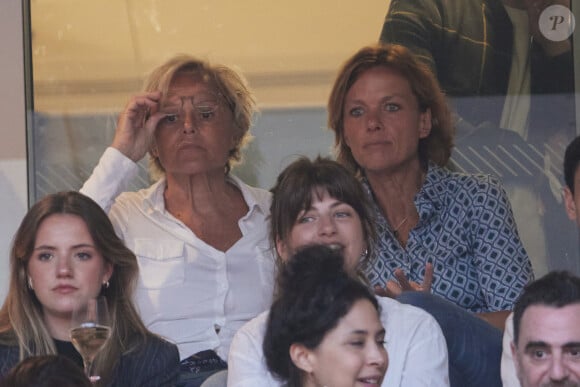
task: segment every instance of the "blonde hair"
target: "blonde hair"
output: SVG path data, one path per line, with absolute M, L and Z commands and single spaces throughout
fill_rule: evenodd
M 101 293 L 107 300 L 112 322 L 111 336 L 104 348 L 97 356 L 93 366 L 96 373 L 102 377 L 97 385 L 108 385 L 115 365 L 121 355 L 139 348 L 153 334 L 148 331 L 142 322 L 132 302 L 134 288 L 136 284 L 138 273 L 138 265 L 136 257 L 117 236 L 111 223 L 105 212 L 92 200 L 77 192 L 71 191 L 48 195 L 33 206 L 24 217 L 15 235 L 10 255 L 10 282 L 8 295 L 0 311 L 0 344 L 19 346 L 20 360 L 31 356 L 57 354 L 55 344 L 44 323 L 42 306 L 32 289 L 28 288 L 28 263 L 33 251 L 37 232 L 42 222 L 48 217 L 55 214 L 71 214 L 83 219 L 92 237 L 96 247 L 103 257 L 114 269 L 107 288 L 102 288 Z
M 170 59 L 152 71 L 144 83 L 143 90 L 147 92 L 161 91 L 163 96 L 167 96 L 172 80 L 179 74 L 188 74 L 194 77 L 200 77 L 215 88 L 219 96 L 223 98 L 233 115 L 235 127 L 238 131 L 236 137 L 237 141 L 235 147 L 230 151 L 225 169 L 227 174 L 233 165 L 241 161 L 241 149 L 251 141 L 251 135 L 249 130 L 253 122 L 253 116 L 257 111 L 256 102 L 243 76 L 227 66 L 210 64 L 209 62 L 187 55 L 179 55 Z M 164 174 L 164 169 L 158 158 L 154 157 L 150 153 L 149 166 L 150 176 L 155 180 Z

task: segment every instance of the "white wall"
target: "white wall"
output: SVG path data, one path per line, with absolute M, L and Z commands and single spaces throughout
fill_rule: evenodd
M 0 4 L 0 69 L 0 82 L 3 92 L 0 101 L 0 230 L 0 299 L 4 300 L 7 290 L 9 274 L 8 262 L 11 239 L 19 223 L 27 208 L 26 148 L 25 106 L 24 87 L 22 21 L 22 6 L 20 0 L 2 0 Z

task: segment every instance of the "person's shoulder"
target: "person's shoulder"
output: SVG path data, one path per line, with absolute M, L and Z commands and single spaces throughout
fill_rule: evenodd
M 0 359 L 4 360 L 8 358 L 15 357 L 17 358 L 19 353 L 19 349 L 17 345 L 1 344 L 0 345 Z
M 502 184 L 498 178 L 492 175 L 480 173 L 475 174 L 452 171 L 446 168 L 438 167 L 431 172 L 438 177 L 438 181 L 446 186 L 450 191 L 470 191 L 471 193 L 482 192 L 486 192 L 490 190 L 499 190 L 503 189 Z
M 254 196 L 257 197 L 267 199 L 269 200 L 271 198 L 271 194 L 269 191 L 262 188 L 252 186 L 247 184 L 237 177 L 233 176 L 232 176 L 235 181 L 237 182 L 240 188 L 249 192 Z
M 156 335 L 152 335 L 147 338 L 146 344 L 150 349 L 150 350 L 160 354 L 166 353 L 169 358 L 174 357 L 179 358 L 179 352 L 176 345 Z
M 247 322 L 240 328 L 236 334 L 236 336 L 241 336 L 243 335 L 253 337 L 259 337 L 264 338 L 266 328 L 268 321 L 269 314 L 269 310 L 267 310 Z
M 245 197 L 251 197 L 254 201 L 267 210 L 269 210 L 269 206 L 271 201 L 271 193 L 267 190 L 249 185 L 241 180 L 240 178 L 232 174 L 229 177 L 239 188 L 244 196 Z
M 18 346 L 12 345 L 0 344 L 0 376 L 5 374 L 17 364 L 19 360 L 19 350 Z
M 148 187 L 143 188 L 136 191 L 126 191 L 121 193 L 115 200 L 115 205 L 120 205 L 127 208 L 135 207 L 139 209 L 154 207 L 159 204 L 158 202 L 162 199 L 162 195 L 165 188 L 165 179 L 163 177 Z
M 133 350 L 130 350 L 122 356 L 128 361 L 135 361 L 140 362 L 149 359 L 159 358 L 160 361 L 164 359 L 169 362 L 179 362 L 179 354 L 177 346 L 161 337 L 151 333 L 147 333 L 145 337 L 140 339 L 132 345 L 134 345 Z
M 265 311 L 254 318 L 245 323 L 235 334 L 230 347 L 229 356 L 228 355 L 229 361 L 236 361 L 236 370 L 240 358 L 246 359 L 246 360 L 257 356 L 262 356 L 262 345 L 266 333 L 269 311 Z
M 177 346 L 153 334 L 149 334 L 137 347 L 122 355 L 120 361 L 119 365 L 115 372 L 114 381 L 113 386 L 141 385 L 152 386 L 173 386 L 176 380 L 179 369 L 179 354 Z
M 381 310 L 381 322 L 391 338 L 399 338 L 404 341 L 407 340 L 416 340 L 413 338 L 422 333 L 437 336 L 437 332 L 441 331 L 437 322 L 434 317 L 422 309 L 415 306 L 401 303 L 398 301 L 388 297 L 383 297 L 377 296 Z
M 4 343 L 0 343 L 0 352 L 2 352 L 2 353 L 15 351 L 18 352 L 18 346 L 16 345 L 8 344 Z
M 385 326 L 385 329 L 396 330 L 400 328 L 409 329 L 414 329 L 414 326 L 421 324 L 437 324 L 434 318 L 427 312 L 417 307 L 410 305 L 401 303 L 394 299 L 387 297 L 376 296 L 381 308 L 381 320 Z M 396 331 L 392 333 L 396 335 Z

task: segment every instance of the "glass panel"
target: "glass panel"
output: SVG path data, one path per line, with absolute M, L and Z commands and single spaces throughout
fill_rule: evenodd
M 326 120 L 324 106 L 337 66 L 358 47 L 376 40 L 385 10 L 384 0 L 369 0 L 362 8 L 355 2 L 312 2 L 304 0 L 290 3 L 281 3 L 259 0 L 243 1 L 208 1 L 166 0 L 162 1 L 108 0 L 87 3 L 74 0 L 32 0 L 34 85 L 36 113 L 33 134 L 35 141 L 35 200 L 50 192 L 66 189 L 78 189 L 91 172 L 103 150 L 112 140 L 117 115 L 131 95 L 139 91 L 144 77 L 148 71 L 174 54 L 187 53 L 236 67 L 246 76 L 257 97 L 261 112 L 252 131 L 255 138 L 247 153 L 246 162 L 235 172 L 252 184 L 269 188 L 290 154 L 329 154 L 332 141 L 331 133 L 323 130 Z M 143 170 L 133 189 L 143 186 L 148 180 L 144 162 Z
M 256 94 L 262 112 L 252 130 L 255 138 L 245 153 L 245 163 L 233 171 L 250 184 L 269 189 L 280 169 L 298 154 L 330 154 L 334 138 L 326 128 L 326 99 L 338 66 L 360 46 L 378 41 L 389 3 L 382 0 L 366 0 L 362 8 L 357 1 L 316 1 L 300 0 L 282 3 L 263 0 L 226 1 L 146 0 L 101 0 L 97 2 L 80 2 L 76 0 L 31 0 L 32 35 L 35 111 L 32 133 L 34 174 L 33 201 L 50 192 L 79 188 L 112 138 L 117 115 L 130 95 L 138 91 L 146 72 L 172 55 L 185 52 L 237 67 L 245 74 Z M 484 19 L 489 21 L 479 46 L 470 47 L 459 40 L 446 41 L 433 56 L 433 65 L 460 118 L 452 167 L 459 171 L 494 174 L 502 180 L 509 194 L 521 235 L 539 277 L 549 269 L 564 268 L 580 273 L 576 227 L 566 217 L 562 201 L 562 160 L 565 147 L 576 133 L 576 113 L 572 82 L 562 82 L 573 77 L 572 64 L 550 74 L 556 81 L 544 83 L 541 96 L 529 93 L 536 90 L 535 74 L 512 70 L 514 52 L 520 53 L 525 70 L 537 47 L 524 30 L 512 27 L 522 15 L 518 10 L 508 13 L 500 3 L 483 9 L 486 19 L 469 7 L 467 0 L 448 14 L 465 28 L 462 32 L 475 33 Z M 149 183 L 144 163 L 141 174 L 131 185 L 134 190 Z M 430 11 L 426 2 L 408 0 L 395 4 L 421 4 L 421 13 Z M 505 94 L 519 97 L 509 101 L 522 103 L 506 104 Z M 426 37 L 432 43 L 442 37 L 429 33 Z M 508 92 L 508 79 L 520 80 Z M 509 108 L 511 121 L 501 116 Z M 573 0 L 572 11 L 580 9 Z

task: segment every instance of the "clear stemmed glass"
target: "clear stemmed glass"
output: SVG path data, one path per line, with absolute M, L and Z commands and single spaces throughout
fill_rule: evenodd
M 107 302 L 104 297 L 99 297 L 90 299 L 75 306 L 72 314 L 70 335 L 73 345 L 81 355 L 83 360 L 85 374 L 93 382 L 99 380 L 100 376 L 92 376 L 92 364 L 94 359 L 98 352 L 102 349 L 110 335 L 110 319 L 108 311 Z

